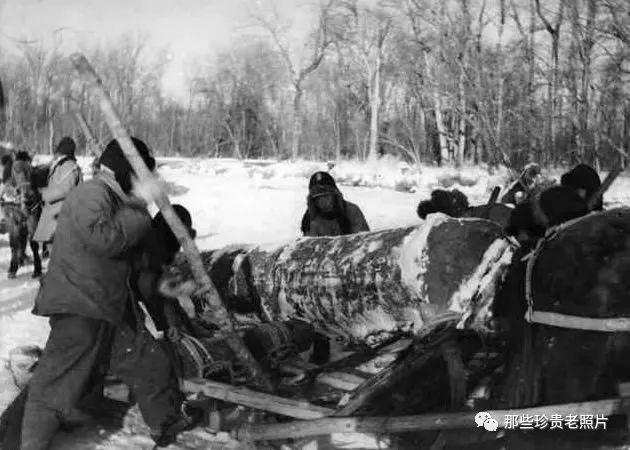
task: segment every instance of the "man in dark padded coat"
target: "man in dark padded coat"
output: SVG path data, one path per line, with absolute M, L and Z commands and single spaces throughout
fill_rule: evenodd
M 369 227 L 362 212 L 358 206 L 353 203 L 345 201 L 334 180 L 331 175 L 325 172 L 316 172 L 309 181 L 309 194 L 307 198 L 307 210 L 304 214 L 301 224 L 301 230 L 305 236 L 334 236 L 352 234 L 360 232 L 369 231 Z
M 115 139 L 105 149 L 100 160 L 101 171 L 92 179 L 78 186 L 68 195 L 59 214 L 54 251 L 41 289 L 36 299 L 34 314 L 50 317 L 51 331 L 42 356 L 30 381 L 23 422 L 21 449 L 26 450 L 47 449 L 59 426 L 67 422 L 75 413 L 80 401 L 102 377 L 102 368 L 109 363 L 111 371 L 132 388 L 144 418 L 158 444 L 165 445 L 173 438 L 165 439 L 174 423 L 190 421 L 182 396 L 173 382 L 172 368 L 167 358 L 154 356 L 161 351 L 158 343 L 138 326 L 131 286 L 132 264 L 137 255 L 137 246 L 151 229 L 151 218 L 147 211 L 147 202 L 131 194 L 134 172 Z M 133 142 L 150 170 L 154 169 L 155 161 L 145 143 L 134 137 Z M 150 198 L 151 188 L 137 190 Z

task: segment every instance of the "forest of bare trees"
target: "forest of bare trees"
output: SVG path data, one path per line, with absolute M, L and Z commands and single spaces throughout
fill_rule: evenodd
M 360 0 L 322 0 L 308 31 L 308 39 L 296 48 L 278 16 L 252 8 L 250 26 L 259 29 L 217 56 L 211 64 L 191 68 L 186 103 L 166 97 L 160 83 L 169 63 L 166 53 L 148 52 L 147 38 L 127 36 L 88 53 L 132 133 L 144 137 L 158 153 L 166 155 L 225 156 L 240 158 L 373 159 L 386 152 L 416 163 L 461 164 L 482 162 L 519 167 L 530 160 L 550 164 L 582 161 L 606 168 L 618 162 L 630 146 L 630 3 L 626 0 L 391 0 L 364 2 Z M 86 142 L 75 115 L 80 111 L 100 142 L 109 138 L 108 131 L 93 100 L 58 47 L 27 41 L 18 43 L 19 52 L 0 54 L 0 73 L 7 107 L 0 117 L 0 137 L 32 152 L 46 153 L 61 135 L 72 135 L 81 143 Z

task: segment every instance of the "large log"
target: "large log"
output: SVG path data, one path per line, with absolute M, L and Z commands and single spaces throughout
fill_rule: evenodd
M 363 343 L 377 343 L 401 330 L 416 331 L 439 316 L 448 313 L 457 317 L 459 327 L 482 327 L 487 325 L 495 289 L 510 261 L 514 249 L 497 224 L 481 219 L 453 219 L 441 214 L 432 214 L 421 226 L 335 237 L 306 238 L 278 246 L 234 247 L 215 252 L 203 252 L 204 264 L 219 292 L 228 304 L 258 310 L 265 320 L 281 320 L 299 318 L 312 323 L 322 331 Z M 168 296 L 191 295 L 196 287 L 190 270 L 185 264 L 176 263 L 164 278 L 160 288 Z
M 238 438 L 245 441 L 252 441 L 297 438 L 338 433 L 365 432 L 370 433 L 401 433 L 417 431 L 462 429 L 478 427 L 475 420 L 476 412 L 465 411 L 452 413 L 437 413 L 394 417 L 390 416 L 372 417 L 347 417 L 325 418 L 308 421 L 300 421 L 277 424 L 248 424 L 232 433 Z M 588 414 L 593 417 L 600 415 L 605 417 L 616 414 L 625 414 L 630 403 L 627 398 L 613 398 L 596 401 L 577 403 L 548 405 L 522 409 L 500 410 L 492 410 L 487 412 L 497 423 L 497 428 L 506 428 L 507 416 L 520 418 L 524 416 L 549 418 L 555 415 L 566 417 L 570 415 L 578 417 Z

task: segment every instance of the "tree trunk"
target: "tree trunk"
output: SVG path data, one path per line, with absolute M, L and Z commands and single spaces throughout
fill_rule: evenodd
M 0 140 L 6 140 L 7 132 L 7 103 L 5 98 L 5 94 L 2 83 L 0 80 Z
M 626 102 L 623 109 L 623 148 L 626 154 L 630 154 L 630 102 Z M 626 158 L 620 155 L 622 163 L 622 168 L 626 168 Z
M 368 159 L 372 161 L 376 160 L 378 156 L 379 124 L 379 117 L 381 102 L 381 75 L 382 57 L 380 49 L 377 52 L 374 70 L 371 77 L 372 79 L 370 93 L 370 135 Z
M 464 159 L 466 143 L 466 123 L 467 107 L 465 85 L 465 77 L 464 68 L 462 64 L 459 80 L 459 89 L 460 103 L 458 140 L 457 165 L 461 167 L 464 163 Z
M 293 110 L 292 131 L 291 154 L 292 160 L 296 161 L 299 155 L 301 132 L 302 128 L 301 103 L 303 93 L 300 81 L 294 83 L 295 91 L 293 102 Z
M 528 72 L 527 90 L 528 94 L 530 123 L 528 127 L 528 142 L 529 152 L 528 159 L 532 161 L 535 156 L 536 144 L 536 134 L 535 130 L 537 127 L 535 121 L 536 116 L 535 89 L 534 85 L 535 81 L 535 70 L 536 70 L 534 49 L 535 49 L 536 14 L 535 9 L 534 0 L 530 0 L 530 23 L 528 32 L 529 36 L 527 50 Z
M 485 326 L 495 288 L 511 259 L 512 247 L 503 237 L 502 228 L 493 222 L 475 219 L 453 219 L 440 214 L 430 216 L 421 226 L 337 237 L 307 238 L 276 247 L 232 248 L 202 254 L 206 269 L 226 303 L 239 310 L 257 311 L 266 321 L 284 320 L 289 318 L 302 319 L 331 334 L 353 341 L 365 342 L 384 338 L 402 327 L 417 331 L 430 318 L 446 313 L 457 314 L 463 326 Z M 186 263 L 177 263 L 161 284 L 164 295 L 181 296 L 184 288 L 193 289 L 192 276 Z M 168 287 L 172 280 L 179 288 Z
M 502 134 L 503 122 L 503 107 L 504 85 L 504 68 L 502 58 L 499 58 L 498 65 L 499 66 L 497 71 L 499 79 L 497 98 L 497 119 L 495 133 L 497 146 L 501 149 L 503 148 Z M 505 13 L 505 6 L 502 1 L 501 8 L 501 18 L 499 27 L 498 40 L 496 47 L 498 55 L 501 55 L 503 50 L 502 41 L 504 29 Z
M 436 125 L 439 137 L 440 153 L 440 165 L 449 162 L 449 152 L 448 148 L 446 128 L 443 120 L 441 100 L 438 83 L 433 79 L 430 67 L 431 62 L 430 61 L 427 52 L 424 52 L 425 65 L 425 69 L 428 80 L 432 83 L 432 90 L 431 94 L 434 101 L 434 105 Z
M 594 0 L 588 0 L 587 5 L 587 18 L 585 28 L 583 33 L 582 48 L 581 96 L 580 127 L 580 133 L 583 137 L 585 148 L 585 162 L 590 163 L 594 163 L 597 158 L 597 154 L 590 131 L 589 119 L 590 113 L 590 103 L 591 69 L 592 50 L 594 45 L 594 29 L 597 10 L 597 2 Z
M 417 170 L 418 182 L 420 181 L 419 177 L 421 172 L 421 162 L 423 157 L 430 157 L 431 152 L 430 147 L 429 140 L 427 134 L 426 113 L 423 105 L 420 105 L 418 110 L 419 128 L 419 133 L 421 141 L 418 146 L 417 151 L 418 155 L 418 163 Z
M 559 105 L 557 93 L 558 89 L 559 71 L 559 50 L 560 30 L 563 19 L 565 0 L 560 0 L 558 14 L 557 12 L 555 25 L 552 26 L 550 22 L 546 19 L 541 9 L 540 0 L 535 0 L 538 14 L 551 38 L 551 72 L 548 81 L 547 143 L 547 150 L 546 161 L 549 162 L 551 153 L 556 150 L 557 114 L 559 110 L 558 105 Z
M 49 126 L 49 149 L 50 155 L 53 155 L 54 151 L 55 134 L 54 125 L 52 117 L 50 117 L 48 122 Z
M 552 57 L 553 63 L 551 81 L 549 96 L 549 120 L 550 146 L 547 150 L 550 152 L 555 152 L 556 148 L 556 131 L 557 96 L 558 82 L 559 58 L 559 34 L 552 34 Z
M 178 122 L 175 108 L 174 107 L 172 112 L 171 119 L 171 123 L 169 135 L 169 148 L 171 152 L 175 152 L 176 151 L 175 146 L 175 134 Z

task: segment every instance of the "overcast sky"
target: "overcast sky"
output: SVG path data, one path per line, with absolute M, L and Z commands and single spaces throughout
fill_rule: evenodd
M 0 0 L 0 48 L 10 51 L 13 46 L 13 39 L 40 39 L 51 43 L 56 30 L 60 33 L 64 52 L 76 51 L 83 45 L 112 41 L 129 32 L 148 33 L 150 49 L 155 50 L 168 47 L 173 59 L 164 81 L 164 87 L 171 92 L 176 92 L 184 87 L 188 63 L 200 57 L 226 48 L 244 32 L 244 27 L 249 19 L 249 12 L 245 0 Z M 273 0 L 280 5 L 281 10 L 290 17 L 298 0 Z M 264 6 L 271 6 L 271 0 L 258 0 Z
M 212 55 L 229 47 L 246 33 L 253 33 L 251 11 L 256 6 L 269 12 L 274 5 L 284 20 L 292 25 L 289 35 L 295 51 L 300 51 L 302 40 L 313 25 L 316 0 L 0 0 L 0 51 L 15 51 L 15 39 L 41 40 L 46 43 L 52 43 L 55 36 L 61 39 L 63 52 L 68 54 L 94 44 L 104 44 L 114 42 L 129 33 L 140 33 L 148 35 L 147 49 L 154 52 L 167 48 L 172 59 L 163 81 L 163 86 L 168 93 L 184 98 L 187 79 L 197 62 L 204 61 L 206 55 Z M 369 5 L 377 0 L 360 0 Z M 489 0 L 488 5 L 494 5 L 498 0 Z M 506 35 L 511 33 L 506 28 Z

